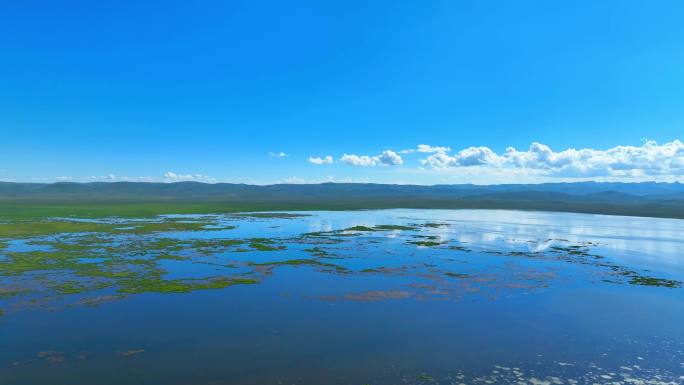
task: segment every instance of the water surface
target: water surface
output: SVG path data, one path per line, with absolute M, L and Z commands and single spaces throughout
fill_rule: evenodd
M 138 221 L 102 219 L 118 227 L 108 232 L 88 231 L 5 240 L 0 252 L 0 384 L 475 384 L 484 383 L 539 384 L 684 384 L 684 221 L 679 220 L 558 213 L 482 210 L 378 210 L 366 211 L 292 213 L 302 215 L 172 216 L 153 218 L 154 222 L 174 221 L 202 225 L 190 230 L 137 231 Z

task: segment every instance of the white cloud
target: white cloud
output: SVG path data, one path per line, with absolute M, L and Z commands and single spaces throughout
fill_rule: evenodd
M 400 155 L 393 151 L 389 150 L 385 150 L 379 156 L 373 157 L 378 159 L 380 165 L 402 165 L 403 161 Z
M 423 144 L 419 144 L 416 149 L 407 149 L 398 152 L 404 154 L 409 154 L 417 152 L 424 153 L 441 153 L 450 152 L 452 148 L 448 147 L 434 146 Z
M 370 166 L 374 166 L 375 162 L 373 158 L 368 156 L 360 156 L 352 154 L 344 154 L 340 159 L 341 162 L 351 165 L 356 166 L 364 166 L 362 167 Z
M 389 150 L 384 150 L 381 154 L 374 156 L 363 156 L 344 154 L 340 159 L 341 162 L 351 165 L 364 167 L 381 165 L 379 166 L 393 166 L 402 165 L 403 161 L 400 155 L 393 151 Z
M 219 181 L 215 178 L 200 174 L 182 174 L 169 171 L 160 176 L 153 177 L 149 176 L 122 176 L 113 174 L 86 176 L 63 176 L 36 178 L 31 179 L 34 182 L 78 182 L 82 183 L 95 182 L 160 182 L 165 183 L 187 181 L 194 181 L 208 183 L 215 183 Z M 235 180 L 234 183 L 243 183 L 245 181 Z
M 169 172 L 164 173 L 162 177 L 136 176 L 138 177 L 121 176 L 110 174 L 99 176 L 73 177 L 69 176 L 59 176 L 52 179 L 61 182 L 168 182 L 191 181 L 195 181 L 208 183 L 212 183 L 216 182 L 216 179 L 202 174 L 181 174 L 169 171 Z
M 205 175 L 199 174 L 180 174 L 173 172 L 168 171 L 163 175 L 164 181 L 169 182 L 192 181 L 211 183 L 216 182 L 216 179 Z
M 269 152 L 269 154 L 271 157 L 284 158 L 289 156 L 290 155 L 286 153 L 281 151 L 282 152 Z
M 448 152 L 452 151 L 450 147 L 446 147 L 432 146 L 424 144 L 419 144 L 417 147 L 417 151 L 423 153 Z
M 94 181 L 108 181 L 112 182 L 121 181 L 127 181 L 132 180 L 137 178 L 131 178 L 124 176 L 117 176 L 111 173 L 106 175 L 100 176 L 91 176 L 88 178 Z
M 470 147 L 462 150 L 453 155 L 449 155 L 443 152 L 438 152 L 421 161 L 423 165 L 436 169 L 442 169 L 479 166 L 491 169 L 517 170 L 536 175 L 573 178 L 601 177 L 620 178 L 641 178 L 651 176 L 684 176 L 684 143 L 678 140 L 660 145 L 653 141 L 649 141 L 640 146 L 619 146 L 604 150 L 597 150 L 589 148 L 579 149 L 572 148 L 556 152 L 544 144 L 534 143 L 524 152 L 511 147 L 501 154 L 496 153 L 487 147 Z
M 313 183 L 308 180 L 294 176 L 292 176 L 279 181 L 276 183 L 291 184 L 304 184 Z
M 309 157 L 308 160 L 310 163 L 318 165 L 328 164 L 332 164 L 333 160 L 332 156 L 327 155 L 329 156 L 321 157 Z
M 470 147 L 458 152 L 452 156 L 442 152 L 438 152 L 421 161 L 424 165 L 426 164 L 434 168 L 443 168 L 464 166 L 489 165 L 495 165 L 500 163 L 500 157 L 487 147 Z
M 287 178 L 276 181 L 275 183 L 294 184 L 309 184 L 332 183 L 369 183 L 370 181 L 367 177 L 359 178 L 352 178 L 348 177 L 344 178 L 337 178 L 333 176 L 328 176 L 324 178 L 312 178 L 314 179 L 301 178 L 296 176 L 292 176 Z
M 59 176 L 52 178 L 39 178 L 35 181 L 51 181 L 53 180 L 59 182 L 150 182 L 155 180 L 155 178 L 145 176 L 133 177 L 123 176 L 119 176 L 111 173 L 104 175 L 96 176 L 98 175 L 76 177 L 68 176 Z

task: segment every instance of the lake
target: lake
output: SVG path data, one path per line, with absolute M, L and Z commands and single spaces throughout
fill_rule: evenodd
M 220 215 L 173 215 L 133 220 L 117 218 L 61 218 L 16 224 L 16 234 L 0 241 L 0 384 L 170 384 L 174 385 L 261 384 L 683 384 L 684 375 L 684 220 L 501 210 L 396 210 L 224 214 Z

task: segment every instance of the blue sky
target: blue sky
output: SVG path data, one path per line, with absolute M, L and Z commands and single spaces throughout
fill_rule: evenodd
M 77 180 L 195 180 L 261 183 L 339 181 L 361 181 L 399 183 L 498 183 L 570 180 L 684 180 L 684 27 L 681 21 L 684 5 L 681 1 L 346 1 L 307 2 L 29 1 L 4 2 L 0 8 L 0 180 L 33 181 Z

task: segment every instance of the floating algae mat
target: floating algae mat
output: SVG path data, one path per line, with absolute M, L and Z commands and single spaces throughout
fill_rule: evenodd
M 683 384 L 684 372 L 684 220 L 555 213 L 486 210 L 379 210 L 373 211 L 243 213 L 222 215 L 173 215 L 144 218 L 47 218 L 4 220 L 0 225 L 0 384 L 194 384 Z

